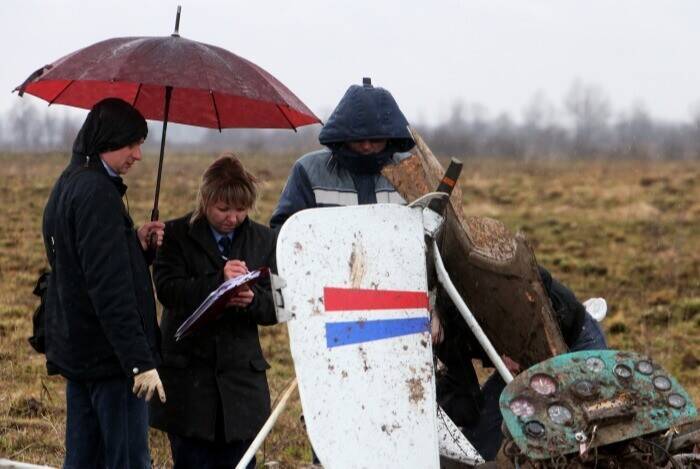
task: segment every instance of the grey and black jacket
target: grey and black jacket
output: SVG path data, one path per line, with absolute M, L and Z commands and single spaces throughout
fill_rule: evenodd
M 295 163 L 270 222 L 272 228 L 277 229 L 293 214 L 306 208 L 358 205 L 378 203 L 406 203 L 390 182 L 380 174 L 381 166 L 396 163 L 409 156 L 406 152 L 416 145 L 408 129 L 408 122 L 390 93 L 382 88 L 373 86 L 367 77 L 361 85 L 350 86 L 319 134 L 319 142 L 328 148 L 304 155 Z M 343 156 L 345 143 L 360 140 L 387 140 L 383 153 L 370 156 L 354 155 L 348 159 Z M 377 165 L 370 170 L 360 168 L 351 162 L 366 158 L 376 158 Z
M 373 203 L 395 203 L 402 204 L 406 202 L 385 177 L 380 174 L 355 174 L 338 164 L 330 150 L 325 149 L 305 154 L 295 163 L 270 222 L 272 228 L 277 229 L 293 214 L 303 209 L 321 207 L 344 206 Z M 392 159 L 392 163 L 397 163 L 409 155 L 404 153 L 395 153 Z M 364 178 L 372 178 L 374 184 L 363 184 Z

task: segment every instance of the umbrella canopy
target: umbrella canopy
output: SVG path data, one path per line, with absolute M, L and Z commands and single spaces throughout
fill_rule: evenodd
M 291 91 L 269 73 L 251 62 L 224 49 L 174 35 L 164 37 L 129 37 L 108 39 L 74 52 L 37 71 L 16 89 L 21 93 L 28 93 L 54 104 L 61 104 L 89 109 L 104 97 L 118 97 L 132 104 L 148 119 L 163 121 L 166 86 L 172 87 L 168 121 L 210 128 L 294 128 L 321 121 Z
M 179 37 L 180 6 L 178 7 L 174 34 L 163 37 L 129 37 L 108 39 L 79 50 L 37 70 L 15 89 L 21 97 L 26 92 L 50 102 L 89 109 L 95 104 L 106 97 L 118 97 L 130 103 L 147 119 L 162 120 L 163 124 L 157 180 L 151 219 L 158 220 L 158 204 L 166 133 L 168 121 L 211 128 L 286 128 L 295 130 L 300 126 L 321 122 L 291 91 L 269 73 L 251 62 L 224 49 Z

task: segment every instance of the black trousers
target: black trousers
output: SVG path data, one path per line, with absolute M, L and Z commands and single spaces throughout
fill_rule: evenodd
M 174 465 L 174 469 L 230 469 L 236 466 L 254 439 L 242 440 L 236 440 L 226 443 L 224 424 L 223 405 L 219 398 L 217 409 L 215 433 L 215 441 L 211 441 L 168 433 Z M 256 461 L 254 456 L 245 469 L 255 469 Z
M 66 385 L 67 417 L 65 438 L 66 452 L 63 468 L 68 469 L 86 469 L 97 468 L 120 469 L 149 469 L 151 465 L 148 443 L 148 408 L 145 401 L 136 397 L 132 391 L 132 380 L 125 377 L 117 377 L 108 379 L 88 382 L 79 382 L 68 380 Z
M 217 441 L 213 442 L 196 438 L 190 438 L 168 433 L 174 465 L 174 469 L 230 469 L 236 466 L 248 448 L 252 440 L 238 440 L 227 443 Z M 246 469 L 255 469 L 256 461 L 254 457 L 248 465 Z

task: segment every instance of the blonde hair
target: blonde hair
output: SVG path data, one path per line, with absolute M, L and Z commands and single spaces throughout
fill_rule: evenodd
M 200 187 L 197 196 L 196 207 L 190 219 L 191 224 L 205 215 L 207 207 L 219 201 L 238 208 L 253 209 L 257 196 L 257 188 L 258 180 L 244 168 L 242 164 L 233 153 L 229 152 L 223 154 L 204 171 Z

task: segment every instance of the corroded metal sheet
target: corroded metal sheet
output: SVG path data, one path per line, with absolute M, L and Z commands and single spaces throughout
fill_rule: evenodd
M 280 231 L 277 247 L 277 263 L 280 276 L 285 278 L 284 300 L 286 310 L 291 316 L 288 326 L 292 354 L 308 433 L 315 451 L 325 468 L 439 467 L 436 399 L 429 322 L 424 235 L 421 210 L 389 204 L 304 210 L 290 218 Z
M 697 418 L 697 410 L 691 398 L 675 379 L 656 363 L 636 353 L 610 350 L 576 352 L 554 357 L 527 370 L 516 377 L 501 394 L 500 407 L 510 435 L 523 454 L 532 459 L 548 459 L 561 454 L 571 453 L 665 430 Z
M 498 352 L 508 355 L 526 368 L 550 357 L 566 352 L 567 348 L 556 320 L 550 303 L 540 279 L 533 250 L 522 234 L 513 235 L 500 221 L 484 217 L 469 217 L 462 213 L 461 191 L 456 188 L 445 213 L 445 224 L 442 237 L 438 241 L 445 266 L 461 296 L 472 311 L 486 334 Z M 422 139 L 414 131 L 414 137 L 417 143 L 415 154 L 397 164 L 385 167 L 381 172 L 409 203 L 437 187 L 444 170 Z M 468 170 L 463 172 L 462 178 L 468 183 Z

